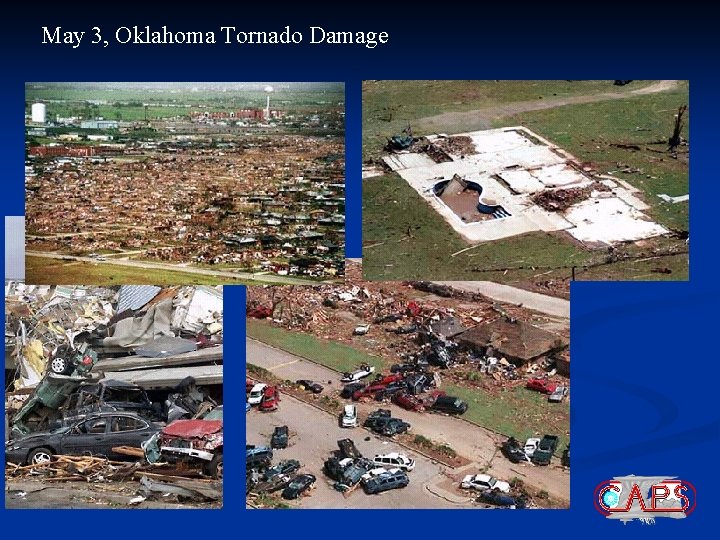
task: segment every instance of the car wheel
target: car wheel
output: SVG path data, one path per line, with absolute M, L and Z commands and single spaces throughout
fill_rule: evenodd
M 223 454 L 221 450 L 213 456 L 212 460 L 205 465 L 204 470 L 205 474 L 215 479 L 222 480 L 223 478 Z
M 50 364 L 50 368 L 53 373 L 58 374 L 64 374 L 68 371 L 69 363 L 65 358 L 61 357 L 56 357 L 51 360 Z
M 46 448 L 39 448 L 34 450 L 29 454 L 28 459 L 28 463 L 32 465 L 37 465 L 50 463 L 53 459 L 53 455 L 52 451 Z

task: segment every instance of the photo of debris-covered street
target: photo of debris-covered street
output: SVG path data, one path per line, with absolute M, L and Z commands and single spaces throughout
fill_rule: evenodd
M 25 89 L 25 157 L 27 281 L 38 284 L 70 283 L 93 284 L 242 284 L 258 282 L 286 284 L 331 280 L 343 276 L 345 212 L 344 83 L 27 83 Z
M 394 81 L 364 81 L 363 86 L 363 252 L 365 278 L 372 280 L 418 279 L 494 281 L 568 299 L 573 280 L 687 280 L 689 259 L 689 82 L 680 80 L 564 80 Z
M 101 286 L 31 285 L 18 281 L 5 282 L 5 508 L 221 508 L 223 498 L 223 287 L 193 286 L 164 287 L 147 285 Z
M 479 294 L 468 282 L 365 282 L 360 261 L 347 260 L 345 284 L 249 287 L 247 297 L 246 507 L 251 508 L 443 508 L 478 509 L 569 508 L 570 408 L 569 303 L 559 312 L 556 305 L 528 307 Z

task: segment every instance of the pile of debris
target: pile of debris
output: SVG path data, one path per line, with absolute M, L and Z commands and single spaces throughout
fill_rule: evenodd
M 477 153 L 475 145 L 470 136 L 450 136 L 437 139 L 431 146 L 447 154 L 450 154 L 462 156 L 471 155 Z
M 575 188 L 548 190 L 544 190 L 537 193 L 532 196 L 532 201 L 539 206 L 548 211 L 556 212 L 560 212 L 565 210 L 579 202 L 589 198 L 592 191 L 589 187 L 583 187 L 579 188 Z
M 560 189 L 550 189 L 541 191 L 533 195 L 531 199 L 536 204 L 548 211 L 557 212 L 561 212 L 578 203 L 589 198 L 595 192 L 612 192 L 611 188 L 601 182 L 596 181 L 589 185 L 583 187 Z

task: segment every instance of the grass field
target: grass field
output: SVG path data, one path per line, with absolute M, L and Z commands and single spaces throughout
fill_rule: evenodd
M 515 436 L 519 441 L 534 436 L 542 437 L 546 433 L 560 436 L 557 454 L 561 453 L 569 439 L 569 403 L 552 404 L 547 402 L 547 396 L 521 387 L 514 388 L 491 394 L 479 389 L 473 389 L 443 382 L 442 388 L 446 393 L 459 397 L 468 403 L 469 407 L 463 418 L 471 422 L 491 429 L 508 436 Z
M 72 262 L 40 257 L 26 256 L 26 273 L 25 282 L 31 284 L 93 284 L 97 285 L 128 284 L 185 285 L 208 285 L 229 284 L 230 278 L 225 277 L 217 277 L 181 272 L 151 269 L 145 269 L 114 265 L 108 263 L 96 264 L 84 262 Z M 243 285 L 248 283 L 237 279 L 233 284 Z
M 567 403 L 559 404 L 548 404 L 546 396 L 520 388 L 494 393 L 477 388 L 468 388 L 444 382 L 441 388 L 449 394 L 454 395 L 468 402 L 469 408 L 463 418 L 479 425 L 507 435 L 513 435 L 520 438 L 542 433 L 537 432 L 539 426 L 551 433 L 560 435 L 562 441 L 567 441 L 567 433 L 569 429 L 569 407 Z M 311 335 L 282 329 L 254 319 L 247 319 L 247 336 L 272 346 L 302 357 L 340 372 L 350 371 L 365 362 L 376 367 L 378 371 L 389 371 L 390 362 L 344 344 L 321 340 Z
M 614 87 L 609 80 L 568 81 L 563 80 L 553 81 L 440 81 L 426 80 L 422 81 L 384 81 L 363 83 L 363 153 L 365 158 L 378 155 L 378 148 L 382 148 L 386 137 L 393 135 L 420 119 L 450 111 L 463 112 L 496 105 L 534 100 L 558 99 L 607 92 L 623 92 L 649 85 L 654 81 L 638 81 L 631 87 Z M 444 127 L 450 133 L 457 132 L 455 123 Z
M 374 366 L 378 371 L 383 368 L 384 362 L 382 358 L 377 357 L 343 344 L 329 341 L 320 340 L 311 335 L 298 332 L 293 332 L 253 319 L 247 319 L 247 335 L 264 343 L 310 360 L 339 372 L 353 371 L 360 363 L 367 363 Z
M 607 280 L 688 280 L 687 246 L 682 239 L 661 238 L 617 246 L 611 256 L 607 249 L 589 250 L 561 233 L 531 233 L 478 246 L 457 256 L 451 256 L 469 245 L 396 173 L 363 180 L 363 271 L 366 278 L 374 280 L 418 279 L 493 280 L 525 286 L 536 280 L 569 280 L 572 266 L 577 267 L 576 279 Z M 688 84 L 682 81 L 675 89 L 666 92 L 523 112 L 513 112 L 513 108 L 484 109 L 488 128 L 516 125 L 525 125 L 571 152 L 581 161 L 591 163 L 601 173 L 627 168 L 638 169 L 637 173 L 617 173 L 617 177 L 627 181 L 641 190 L 651 207 L 648 212 L 653 219 L 670 229 L 687 231 L 689 221 L 689 203 L 670 204 L 656 196 L 662 192 L 672 196 L 687 194 L 689 187 L 687 154 L 673 160 L 665 151 L 677 107 L 688 102 Z M 408 82 L 385 81 L 364 86 L 364 150 L 366 159 L 383 146 L 384 137 L 403 128 L 410 118 L 418 119 L 441 112 L 493 107 L 500 101 L 512 103 L 530 99 L 532 95 L 547 96 L 620 91 L 608 81 L 507 82 L 503 85 L 492 81 L 412 81 Z M 434 116 L 436 128 L 453 133 L 453 124 L 443 125 L 441 116 Z M 382 110 L 402 111 L 403 119 L 382 117 Z M 639 89 L 653 81 L 644 81 L 625 88 Z M 640 150 L 621 148 L 615 144 L 640 146 Z M 414 103 L 416 95 L 421 95 L 423 104 Z M 687 124 L 682 136 L 689 137 Z

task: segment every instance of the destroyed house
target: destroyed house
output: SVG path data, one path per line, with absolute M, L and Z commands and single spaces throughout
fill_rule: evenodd
M 492 349 L 492 356 L 503 357 L 514 364 L 520 366 L 524 365 L 545 355 L 561 350 L 567 346 L 567 341 L 554 333 L 544 330 L 526 322 L 505 317 L 501 317 L 493 321 L 476 326 L 461 334 L 458 339 L 459 344 L 474 350 L 481 354 L 489 353 L 488 349 Z

